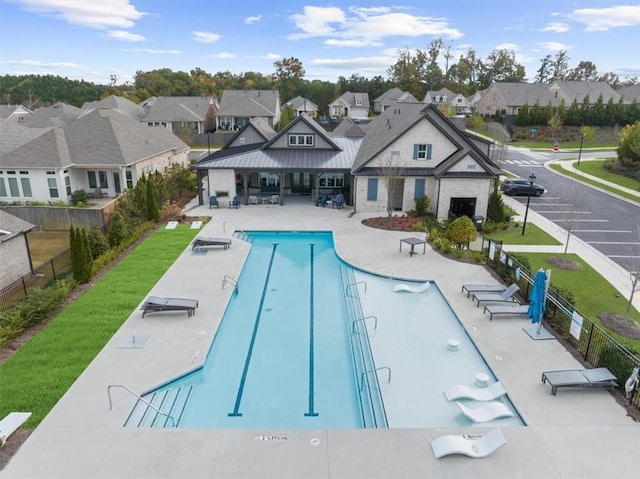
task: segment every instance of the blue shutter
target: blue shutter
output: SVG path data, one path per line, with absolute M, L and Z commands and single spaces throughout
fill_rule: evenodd
M 418 149 L 419 145 L 418 144 L 414 144 L 413 147 L 413 160 L 418 159 Z
M 426 159 L 432 159 L 432 144 L 427 144 Z
M 423 178 L 419 179 L 415 179 L 414 195 L 414 199 L 419 199 L 425 196 L 424 194 L 425 192 L 425 180 L 426 179 Z
M 377 200 L 378 192 L 377 194 L 378 186 L 378 179 L 376 178 L 369 178 L 368 180 L 367 193 L 367 201 L 375 201 Z

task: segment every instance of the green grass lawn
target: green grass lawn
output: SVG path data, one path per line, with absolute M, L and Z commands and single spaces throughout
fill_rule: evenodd
M 630 178 L 613 173 L 603 168 L 604 164 L 609 160 L 599 160 L 595 161 L 582 161 L 579 166 L 576 162 L 572 165 L 578 170 L 616 184 L 636 191 L 640 191 L 640 182 L 631 178 Z
M 633 201 L 640 201 L 640 193 L 636 194 L 630 194 L 626 192 L 602 183 L 596 180 L 591 179 L 570 171 L 564 168 L 561 162 L 548 165 L 551 169 L 563 175 L 597 187 Z
M 504 244 L 531 245 L 560 245 L 561 243 L 534 224 L 527 222 L 524 237 L 522 234 L 522 225 L 518 226 L 513 226 L 506 230 L 498 230 L 489 234 L 484 234 L 484 237 L 498 241 L 503 241 Z
M 185 223 L 174 230 L 159 229 L 107 273 L 82 295 L 65 309 L 0 367 L 0 383 L 2 390 L 0 405 L 0 418 L 12 411 L 32 411 L 32 415 L 26 424 L 28 428 L 36 427 L 145 297 L 151 289 L 193 239 L 198 232 Z

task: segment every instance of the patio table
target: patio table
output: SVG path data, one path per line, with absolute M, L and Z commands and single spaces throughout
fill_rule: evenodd
M 407 237 L 409 238 L 404 238 L 400 240 L 400 253 L 402 250 L 402 243 L 410 244 L 411 248 L 408 255 L 412 256 L 417 253 L 415 251 L 415 246 L 422 244 L 423 246 L 423 256 L 426 251 L 426 240 L 421 239 L 414 237 Z

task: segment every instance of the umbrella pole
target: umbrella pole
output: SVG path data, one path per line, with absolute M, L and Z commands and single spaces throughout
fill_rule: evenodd
M 546 272 L 545 288 L 544 301 L 545 308 L 544 308 L 546 311 L 546 304 L 549 286 L 550 282 L 551 274 L 551 269 L 547 269 Z M 538 326 L 536 334 L 538 335 L 541 333 L 543 316 L 544 316 L 544 312 L 543 312 L 539 322 L 538 321 Z

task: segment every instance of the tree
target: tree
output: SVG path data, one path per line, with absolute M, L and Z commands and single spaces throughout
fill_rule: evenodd
M 72 226 L 70 228 L 70 251 L 72 271 L 74 278 L 80 283 L 87 283 L 91 278 L 93 259 L 89 243 L 86 232 L 83 228 L 76 228 Z
M 116 208 L 112 215 L 109 223 L 107 236 L 110 246 L 113 248 L 117 247 L 125 241 L 130 235 L 129 228 L 125 217 L 118 207 Z
M 560 129 L 562 127 L 563 121 L 563 120 L 557 112 L 551 116 L 548 120 L 547 123 L 552 132 L 552 141 L 556 140 L 555 139 L 555 135 L 556 131 Z
M 282 130 L 282 129 L 290 123 L 294 118 L 294 114 L 293 109 L 290 104 L 286 106 L 286 107 L 282 109 L 280 121 L 278 125 L 278 131 Z
M 514 52 L 504 49 L 498 49 L 493 51 L 488 56 L 483 65 L 479 83 L 480 89 L 487 88 L 493 82 L 523 82 L 526 76 L 526 72 L 524 67 L 516 61 Z
M 218 109 L 213 99 L 211 99 L 208 106 L 207 112 L 206 112 L 203 126 L 205 133 L 212 133 L 216 131 L 216 117 Z
M 495 190 L 491 192 L 489 197 L 487 211 L 487 220 L 496 223 L 501 223 L 505 222 L 505 216 L 504 202 L 502 196 L 498 191 Z
M 438 63 L 438 58 L 443 47 L 443 43 L 442 39 L 435 39 L 431 41 L 427 50 L 427 61 L 425 71 L 425 80 L 429 87 L 430 91 L 438 90 L 444 85 L 444 74 Z
M 156 222 L 159 220 L 159 213 L 158 200 L 156 195 L 156 191 L 154 181 L 150 178 L 149 178 L 146 185 L 146 216 L 149 221 Z
M 624 127 L 619 134 L 619 145 L 617 149 L 618 160 L 624 165 L 633 166 L 640 164 L 640 121 L 636 121 L 635 123 Z
M 276 80 L 276 84 L 280 94 L 282 103 L 290 100 L 295 97 L 295 94 L 303 80 L 305 73 L 302 62 L 297 57 L 288 57 L 274 62 L 273 65 L 275 69 L 274 76 Z
M 107 239 L 101 228 L 94 224 L 87 234 L 88 239 L 93 260 L 97 258 L 106 252 L 109 248 L 109 244 Z
M 468 244 L 477 238 L 477 232 L 473 221 L 467 216 L 460 216 L 453 221 L 446 230 L 445 237 L 451 241 L 455 245 L 457 249 L 463 249 Z
M 399 156 L 392 153 L 391 155 L 381 160 L 379 171 L 379 175 L 385 187 L 387 195 L 387 199 L 386 200 L 388 217 L 391 217 L 393 212 L 393 202 L 395 195 L 399 190 L 403 183 L 404 171 L 405 169 Z
M 589 61 L 580 61 L 578 65 L 575 68 L 568 71 L 566 76 L 566 80 L 577 81 L 597 81 L 597 67 L 593 62 Z
M 570 59 L 566 50 L 559 50 L 556 54 L 552 63 L 552 72 L 551 81 L 558 80 L 566 80 L 568 73 L 568 63 Z
M 537 72 L 534 82 L 543 84 L 551 82 L 552 78 L 552 63 L 551 55 L 547 55 L 541 60 L 541 64 Z
M 412 94 L 416 99 L 421 100 L 424 96 L 426 92 L 423 81 L 426 75 L 426 68 L 427 58 L 426 53 L 418 49 L 413 53 L 408 49 L 398 51 L 399 58 L 387 71 L 391 81 L 399 88 Z

